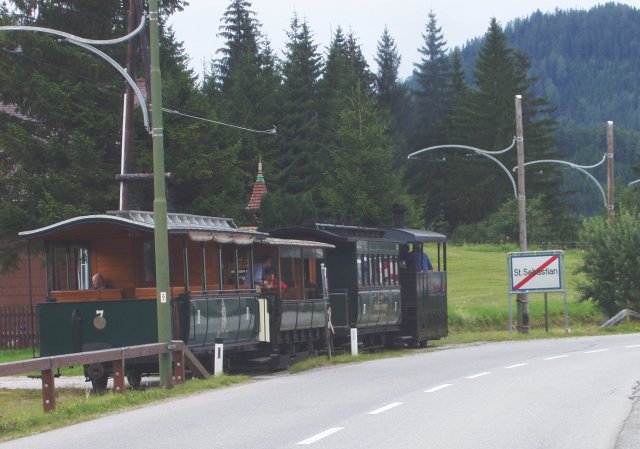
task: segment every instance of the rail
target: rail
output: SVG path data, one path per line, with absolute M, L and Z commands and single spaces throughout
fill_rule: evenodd
M 184 384 L 185 376 L 185 362 L 192 369 L 195 375 L 201 378 L 209 378 L 209 373 L 182 341 L 174 340 L 170 344 L 162 343 L 157 343 L 85 352 L 38 358 L 0 364 L 0 377 L 15 375 L 35 371 L 40 371 L 41 375 L 43 394 L 43 405 L 45 413 L 55 409 L 55 379 L 53 373 L 55 369 L 78 365 L 87 365 L 95 363 L 113 362 L 114 393 L 124 393 L 125 369 L 125 359 L 163 354 L 172 351 L 173 355 L 173 379 L 176 384 Z

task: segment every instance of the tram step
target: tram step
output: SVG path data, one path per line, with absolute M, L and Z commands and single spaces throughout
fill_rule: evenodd
M 270 363 L 273 359 L 274 358 L 270 356 L 266 356 L 264 357 L 259 357 L 251 359 L 248 360 L 249 363 L 256 364 L 266 364 Z
M 402 341 L 405 342 L 410 341 L 414 339 L 414 337 L 405 335 L 401 336 L 396 336 L 395 335 L 394 340 L 398 341 Z
M 409 345 L 410 345 L 415 341 L 415 337 L 411 336 L 403 335 L 399 336 L 395 336 L 393 339 L 393 345 L 397 347 L 398 346 L 403 347 Z

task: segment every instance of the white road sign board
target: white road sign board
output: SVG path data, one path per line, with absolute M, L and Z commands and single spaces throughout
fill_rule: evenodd
M 543 252 L 530 252 L 508 253 L 510 280 L 510 293 L 519 293 L 541 291 L 561 291 L 564 289 L 563 280 L 563 251 L 547 251 Z

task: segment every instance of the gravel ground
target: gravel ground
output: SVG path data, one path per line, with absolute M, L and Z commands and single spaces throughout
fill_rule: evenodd
M 24 376 L 5 377 L 0 377 L 0 389 L 42 389 L 42 384 L 40 378 L 32 378 Z M 55 378 L 55 387 L 60 388 L 72 388 L 89 389 L 92 387 L 90 382 L 86 382 L 84 376 L 62 376 Z M 159 382 L 158 378 L 150 377 L 146 377 L 142 379 L 142 385 L 145 386 L 157 385 Z M 113 379 L 109 379 L 108 384 L 108 388 L 113 388 Z

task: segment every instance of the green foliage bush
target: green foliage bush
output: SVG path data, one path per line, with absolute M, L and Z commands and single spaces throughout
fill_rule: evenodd
M 592 301 L 606 314 L 610 316 L 625 308 L 639 309 L 640 303 L 640 254 L 637 250 L 640 246 L 640 226 L 638 213 L 622 210 L 610 227 L 605 217 L 598 217 L 586 221 L 580 236 L 581 241 L 584 245 L 584 262 L 580 270 L 586 275 L 578 285 L 581 301 Z
M 518 205 L 516 199 L 512 198 L 507 201 L 494 213 L 487 218 L 477 223 L 459 225 L 450 240 L 458 242 L 501 244 L 508 243 L 519 243 Z M 566 213 L 562 214 L 563 220 L 556 219 L 552 220 L 548 219 L 549 214 L 543 207 L 544 201 L 543 197 L 539 196 L 527 201 L 526 207 L 527 211 L 527 242 L 533 244 L 561 244 L 563 247 L 566 242 L 576 242 L 579 223 L 575 217 Z

